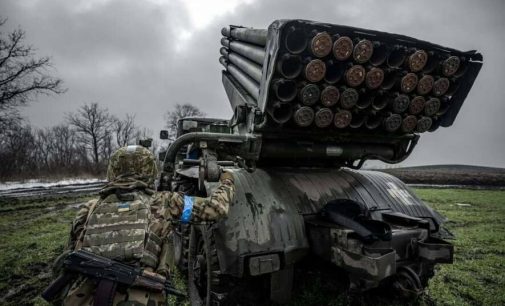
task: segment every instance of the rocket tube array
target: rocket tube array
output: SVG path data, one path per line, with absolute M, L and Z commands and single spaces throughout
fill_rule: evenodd
M 287 26 L 280 31 L 279 37 L 280 44 L 275 63 L 270 63 L 276 70 L 268 87 L 266 110 L 275 123 L 296 128 L 381 130 L 390 133 L 421 133 L 438 128 L 436 123 L 449 108 L 451 97 L 458 88 L 458 80 L 465 72 L 467 59 L 445 53 L 411 47 L 400 44 L 392 44 L 364 36 L 347 35 L 314 28 Z M 237 27 L 225 27 L 221 32 L 223 36 L 220 62 L 236 80 L 254 99 L 258 100 L 264 69 L 268 30 Z

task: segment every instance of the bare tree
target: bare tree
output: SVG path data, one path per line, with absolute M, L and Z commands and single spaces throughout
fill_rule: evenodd
M 0 139 L 0 178 L 18 176 L 22 173 L 32 173 L 35 168 L 32 156 L 34 144 L 34 138 L 30 126 L 23 126 L 19 125 L 19 126 L 9 128 Z
M 176 136 L 177 132 L 177 124 L 178 120 L 183 118 L 190 117 L 200 117 L 205 116 L 205 113 L 201 112 L 197 107 L 190 104 L 176 104 L 174 111 L 168 111 L 165 116 L 166 122 L 166 126 L 168 130 L 169 134 L 169 139 L 174 140 Z
M 9 33 L 5 33 L 1 31 L 1 27 L 6 23 L 6 19 L 0 18 L 0 125 L 5 124 L 5 121 L 20 121 L 20 115 L 15 109 L 21 105 L 24 105 L 35 97 L 40 94 L 59 94 L 65 91 L 62 87 L 62 80 L 48 75 L 48 70 L 52 67 L 51 62 L 49 57 L 44 57 L 36 58 L 33 46 L 24 44 L 25 33 L 22 29 L 17 29 Z
M 77 149 L 77 136 L 75 130 L 72 129 L 67 125 L 60 124 L 51 128 L 53 141 L 53 155 L 52 160 L 53 164 L 60 169 L 69 169 L 67 170 L 76 169 L 79 165 L 79 160 L 76 153 Z
M 20 127 L 22 123 L 22 118 L 18 110 L 16 109 L 10 109 L 2 110 L 0 107 L 0 137 L 8 131 L 14 128 Z
M 34 136 L 35 138 L 35 144 L 33 149 L 35 162 L 39 168 L 46 172 L 50 172 L 52 167 L 51 161 L 53 153 L 54 138 L 53 136 L 52 129 L 47 128 L 45 129 L 40 129 L 36 131 Z
M 118 147 L 122 147 L 132 143 L 137 133 L 137 128 L 135 124 L 135 115 L 127 114 L 124 120 L 116 118 L 114 121 L 113 128 L 115 133 L 116 143 Z
M 111 116 L 106 108 L 102 108 L 96 103 L 84 104 L 76 113 L 67 113 L 67 120 L 69 124 L 75 127 L 79 140 L 91 154 L 95 172 L 100 170 L 101 157 L 105 157 L 111 155 L 108 154 L 109 148 L 103 149 L 106 144 L 108 147 L 111 141 L 110 137 L 111 127 L 114 121 L 114 117 Z

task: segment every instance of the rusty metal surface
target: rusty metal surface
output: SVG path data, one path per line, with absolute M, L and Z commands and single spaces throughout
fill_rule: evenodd
M 324 128 L 330 126 L 333 120 L 333 112 L 328 108 L 321 108 L 319 109 L 318 109 L 315 115 L 315 122 L 316 126 L 320 128 Z
M 312 59 L 306 66 L 304 71 L 306 79 L 311 82 L 317 82 L 321 81 L 324 77 L 326 73 L 326 67 L 324 62 L 318 59 Z
M 349 37 L 345 36 L 342 36 L 335 41 L 333 47 L 333 53 L 336 59 L 342 61 L 347 60 L 351 55 L 353 53 L 354 45 L 352 41 Z
M 359 65 L 354 65 L 349 69 L 347 70 L 345 75 L 346 79 L 348 85 L 352 87 L 356 87 L 360 85 L 364 82 L 366 74 L 365 68 L 363 66 Z
M 432 91 L 435 96 L 441 96 L 445 94 L 448 90 L 450 86 L 450 81 L 446 78 L 440 78 L 434 82 Z
M 428 54 L 423 50 L 418 50 L 413 53 L 413 54 L 409 56 L 408 61 L 408 65 L 411 71 L 416 72 L 418 72 L 422 70 L 425 66 L 428 60 Z
M 310 47 L 313 55 L 320 58 L 323 57 L 327 56 L 332 50 L 332 39 L 330 35 L 326 32 L 320 32 L 315 35 L 311 41 Z
M 340 104 L 342 108 L 346 109 L 350 109 L 355 106 L 359 98 L 359 94 L 356 89 L 352 88 L 346 88 L 342 93 L 340 99 Z
M 384 72 L 382 69 L 374 67 L 366 73 L 366 86 L 371 89 L 375 89 L 381 86 L 382 83 L 384 79 Z
M 418 78 L 416 74 L 414 73 L 407 73 L 401 80 L 401 88 L 402 92 L 409 93 L 413 91 L 416 87 L 418 83 Z
M 350 125 L 350 124 L 352 120 L 352 114 L 350 111 L 346 110 L 341 110 L 334 114 L 334 123 L 337 128 L 344 128 Z
M 313 123 L 315 114 L 313 109 L 307 106 L 302 106 L 295 111 L 294 114 L 293 118 L 296 124 L 301 127 L 306 127 L 312 124 Z
M 414 115 L 416 115 L 422 112 L 424 109 L 426 102 L 424 97 L 420 96 L 417 96 L 413 98 L 409 106 L 409 112 Z
M 354 48 L 353 55 L 354 59 L 359 63 L 364 63 L 368 61 L 372 57 L 373 53 L 373 43 L 369 40 L 366 39 L 359 41 Z
M 321 92 L 318 86 L 310 83 L 303 86 L 299 93 L 299 97 L 301 101 L 304 105 L 310 106 L 316 104 L 318 101 L 320 97 Z
M 321 93 L 321 102 L 324 106 L 329 107 L 335 105 L 338 101 L 340 97 L 340 93 L 338 89 L 334 86 L 330 85 L 324 88 Z

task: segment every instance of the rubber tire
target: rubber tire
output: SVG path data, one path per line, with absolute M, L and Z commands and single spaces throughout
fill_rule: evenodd
M 193 268 L 195 263 L 196 257 L 196 253 L 199 241 L 199 239 L 203 239 L 203 246 L 206 250 L 206 254 L 208 254 L 208 239 L 206 239 L 206 230 L 201 228 L 205 225 L 201 225 L 197 226 L 192 224 L 190 231 L 188 254 L 187 267 L 188 265 L 188 288 L 190 303 L 193 306 L 197 306 L 210 305 L 210 275 L 211 274 L 207 273 L 207 297 L 203 300 L 197 287 L 194 281 L 195 277 L 195 272 Z M 207 259 L 205 268 L 209 271 L 210 269 L 210 264 Z

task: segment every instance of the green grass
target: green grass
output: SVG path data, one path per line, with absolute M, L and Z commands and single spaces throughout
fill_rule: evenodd
M 42 207 L 40 202 L 29 201 L 18 201 L 1 207 L 0 220 L 0 232 L 2 233 L 0 241 L 0 290 L 0 299 L 4 299 L 7 295 L 7 300 L 0 300 L 0 304 L 17 305 L 38 304 L 43 302 L 38 296 L 51 279 L 50 268 L 53 261 L 62 251 L 67 241 L 71 222 L 77 208 L 69 209 L 66 204 L 73 204 L 86 201 L 82 198 L 77 199 L 63 198 L 45 201 Z
M 430 282 L 428 293 L 437 304 L 444 305 L 505 305 L 505 191 L 445 190 L 417 189 L 416 193 L 425 201 L 449 219 L 445 226 L 457 236 L 453 242 L 455 246 L 454 265 L 441 265 L 435 276 Z M 457 204 L 469 204 L 472 206 L 462 206 Z
M 505 191 L 485 191 L 446 189 L 415 189 L 416 193 L 426 202 L 450 220 L 445 226 L 456 235 L 454 265 L 439 265 L 435 277 L 431 280 L 426 293 L 419 299 L 407 303 L 413 305 L 505 305 Z M 75 213 L 76 208 L 69 208 L 64 204 L 83 202 L 87 199 L 72 199 L 65 198 L 42 201 L 24 201 L 0 203 L 0 249 L 0 305 L 48 305 L 38 296 L 51 280 L 50 267 L 55 258 L 62 250 L 68 238 L 69 225 Z M 336 288 L 316 278 L 314 282 L 308 282 L 304 290 L 297 295 L 294 305 L 344 305 L 348 302 L 343 288 Z M 403 305 L 407 302 L 388 299 L 368 294 L 363 300 L 363 304 L 374 305 Z M 323 294 L 325 288 L 336 292 L 331 297 Z M 9 291 L 15 293 L 6 300 L 2 300 Z M 179 286 L 183 285 L 180 276 L 176 280 Z M 457 205 L 458 204 L 471 204 L 471 206 Z

